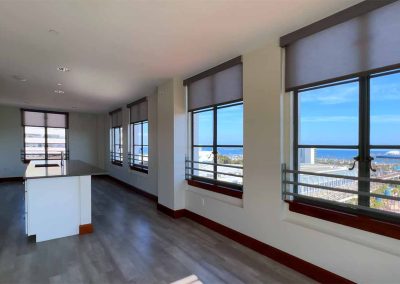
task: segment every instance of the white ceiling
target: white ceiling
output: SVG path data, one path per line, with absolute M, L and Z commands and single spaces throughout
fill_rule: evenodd
M 0 0 L 0 104 L 93 112 L 103 112 L 152 93 L 157 85 L 174 76 L 187 77 L 260 46 L 269 39 L 278 37 L 359 2 L 360 0 L 161 0 L 113 1 L 109 0 L 51 1 L 8 1 Z M 64 73 L 57 71 L 58 66 L 68 66 L 72 71 Z M 24 82 L 16 80 L 13 75 L 28 79 Z M 53 93 L 57 89 L 64 90 L 64 94 Z

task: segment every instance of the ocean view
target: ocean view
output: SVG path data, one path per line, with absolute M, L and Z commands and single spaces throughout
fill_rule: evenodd
M 323 159 L 344 160 L 351 160 L 358 155 L 358 150 L 354 149 L 315 149 L 315 159 Z M 243 148 L 218 148 L 219 155 L 232 156 L 239 156 L 243 155 Z M 386 149 L 384 150 L 371 150 L 371 156 L 374 157 L 376 162 L 383 160 L 387 163 L 389 159 L 387 158 L 381 158 L 381 156 L 385 156 L 390 151 L 397 151 L 390 149 Z M 212 147 L 202 147 L 200 151 L 212 151 Z M 400 162 L 400 156 L 397 158 L 391 158 L 392 162 L 390 163 L 396 163 Z
M 316 159 L 322 159 L 343 160 L 351 160 L 358 155 L 358 150 L 354 149 L 316 149 L 315 153 Z M 383 158 L 380 156 L 387 156 L 388 151 L 395 151 L 397 150 L 386 149 L 384 150 L 371 150 L 371 155 L 374 159 L 375 162 L 379 163 L 381 162 L 393 164 L 394 163 L 400 163 L 400 157 L 390 158 Z

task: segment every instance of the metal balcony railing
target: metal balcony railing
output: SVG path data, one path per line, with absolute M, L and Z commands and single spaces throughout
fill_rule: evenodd
M 118 163 L 122 164 L 123 158 L 123 154 L 122 152 L 123 151 L 119 152 L 110 151 L 110 161 L 114 163 Z
M 215 182 L 235 185 L 238 186 L 242 186 L 243 182 L 243 165 L 227 164 L 223 164 L 208 162 L 193 161 L 187 159 L 185 162 L 185 167 L 186 179 L 199 178 L 197 179 L 208 180 L 213 183 Z
M 65 160 L 69 160 L 69 151 L 62 151 L 58 152 L 50 151 L 52 152 L 41 151 L 37 151 L 33 152 L 33 151 L 26 152 L 23 148 L 20 152 L 20 155 L 21 161 L 26 162 L 32 160 L 61 160 L 62 157 Z
M 129 164 L 132 168 L 133 167 L 144 169 L 147 169 L 148 167 L 148 155 L 141 155 L 130 153 L 128 153 L 128 158 Z
M 372 184 L 384 184 L 394 186 L 400 186 L 400 179 L 393 179 L 371 178 L 345 175 L 315 172 L 287 169 L 286 164 L 282 164 L 282 199 L 290 201 L 297 198 L 305 200 L 318 201 L 334 205 L 338 205 L 355 209 L 360 209 L 368 211 L 379 212 L 387 214 L 394 214 L 398 217 L 400 213 L 400 196 L 375 193 L 377 186 L 370 187 L 370 192 L 358 190 L 358 183 L 361 182 Z M 357 202 L 351 202 L 359 197 L 373 198 L 391 202 L 384 212 L 381 208 L 375 208 L 357 204 Z M 311 183 L 305 177 L 321 177 Z M 340 193 L 343 198 L 339 199 Z

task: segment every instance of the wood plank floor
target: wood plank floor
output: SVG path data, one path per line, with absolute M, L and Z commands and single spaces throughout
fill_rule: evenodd
M 165 283 L 169 283 L 194 273 L 205 283 L 313 283 L 310 279 L 206 228 L 185 218 L 175 220 L 157 211 L 155 203 L 122 187 L 110 179 L 97 177 L 92 179 L 93 221 L 95 232 L 89 235 L 75 236 L 39 243 L 29 243 L 24 233 L 24 218 L 23 184 L 16 182 L 8 182 L 0 183 L 0 283 Z

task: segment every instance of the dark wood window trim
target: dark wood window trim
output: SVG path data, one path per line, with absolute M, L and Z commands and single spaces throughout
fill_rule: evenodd
M 400 223 L 388 221 L 379 220 L 375 218 L 362 214 L 357 213 L 349 213 L 316 205 L 311 205 L 306 203 L 295 201 L 286 201 L 289 205 L 289 210 L 293 212 L 305 215 L 339 224 L 351 227 L 365 231 L 389 237 L 400 240 Z
M 192 179 L 187 180 L 187 181 L 189 185 L 199 188 L 214 192 L 233 197 L 240 199 L 244 198 L 243 197 L 243 191 L 236 189 L 231 188 L 221 185 L 214 184 L 203 181 L 196 180 Z
M 350 20 L 354 18 L 362 15 L 384 6 L 392 3 L 397 0 L 385 0 L 383 1 L 363 1 L 357 4 L 327 17 L 300 29 L 285 35 L 280 38 L 280 46 L 284 47 L 298 40 L 334 26 Z
M 204 189 L 219 193 L 238 198 L 242 199 L 242 195 L 243 189 L 242 185 L 226 182 L 221 181 L 217 179 L 218 157 L 218 148 L 222 147 L 231 148 L 243 148 L 243 144 L 239 145 L 222 145 L 217 143 L 218 120 L 217 115 L 219 109 L 227 107 L 231 107 L 239 105 L 243 105 L 243 101 L 241 100 L 231 104 L 232 103 L 223 104 L 205 108 L 202 110 L 192 111 L 190 112 L 191 118 L 191 129 L 190 133 L 191 145 L 191 157 L 194 157 L 194 149 L 197 147 L 207 147 L 212 148 L 212 152 L 214 155 L 213 163 L 214 163 L 213 169 L 214 173 L 213 175 L 213 179 L 203 178 L 203 177 L 194 175 L 195 170 L 193 161 L 191 164 L 191 177 L 187 180 L 195 184 L 194 186 Z M 194 114 L 204 111 L 212 111 L 213 115 L 213 141 L 212 145 L 197 145 L 193 144 L 194 138 Z
M 207 70 L 200 73 L 184 80 L 182 85 L 186 86 L 194 82 L 215 74 L 221 71 L 225 70 L 234 66 L 238 64 L 242 64 L 242 56 L 237 56 L 239 57 L 234 58 L 223 63 L 219 65 Z
M 141 172 L 147 174 L 148 174 L 148 168 L 143 168 L 132 165 L 130 165 L 130 169 L 136 171 Z
M 122 134 L 123 130 L 122 126 L 115 126 L 117 127 L 112 127 L 110 130 L 110 160 L 111 164 L 123 167 L 123 157 L 121 151 L 121 149 L 123 146 Z M 120 144 L 115 144 L 117 132 L 116 129 L 119 129 L 119 136 Z M 114 151 L 116 145 L 120 145 L 120 152 L 118 153 Z M 117 158 L 118 156 L 119 158 L 119 159 Z
M 400 218 L 390 212 L 377 209 L 376 212 L 367 211 L 360 208 L 355 209 L 327 203 L 322 200 L 310 200 L 299 197 L 295 197 L 292 201 L 287 201 L 290 211 L 313 217 L 351 227 L 400 240 Z M 368 161 L 369 151 L 375 149 L 400 148 L 400 145 L 371 145 L 369 141 L 370 133 L 370 82 L 371 78 L 388 75 L 400 72 L 399 70 L 392 70 L 387 72 L 375 74 L 368 74 L 363 77 L 353 79 L 359 82 L 359 122 L 360 126 L 359 135 L 359 145 L 355 146 L 331 145 L 327 148 L 336 148 L 341 147 L 345 149 L 358 149 L 364 163 Z M 327 147 L 327 145 L 298 145 L 298 126 L 295 118 L 293 122 L 294 130 L 294 136 L 293 147 L 294 151 L 293 158 L 294 169 L 298 171 L 298 149 L 310 147 L 317 148 Z M 298 89 L 294 93 L 294 118 L 298 117 Z M 358 199 L 361 206 L 370 207 L 370 199 L 359 195 Z M 362 167 L 365 176 L 370 177 L 368 164 Z M 316 85 L 308 90 L 327 86 Z M 328 85 L 331 86 L 341 84 L 343 82 L 338 82 Z M 366 187 L 365 192 L 369 192 L 369 183 Z M 297 174 L 294 174 L 294 179 L 298 180 Z M 294 190 L 297 194 L 297 188 L 295 185 Z
M 21 150 L 21 161 L 25 164 L 29 164 L 33 160 L 42 160 L 40 159 L 28 159 L 25 157 L 29 154 L 26 153 L 26 127 L 41 127 L 45 129 L 45 159 L 47 160 L 49 159 L 48 154 L 48 136 L 47 134 L 48 128 L 61 128 L 65 130 L 65 146 L 64 159 L 69 161 L 69 113 L 67 112 L 48 111 L 44 110 L 33 109 L 21 108 L 20 110 L 21 124 L 23 132 L 23 150 Z M 25 112 L 32 112 L 43 113 L 45 116 L 45 125 L 41 126 L 31 125 L 25 125 Z M 58 114 L 65 115 L 65 127 L 54 127 L 48 126 L 47 119 L 47 114 Z
M 122 167 L 123 165 L 124 164 L 120 161 L 114 161 L 116 160 L 110 162 L 113 163 L 111 164 Z
M 140 121 L 133 123 L 132 122 L 129 126 L 129 133 L 130 137 L 129 146 L 131 153 L 132 157 L 129 157 L 129 164 L 131 169 L 137 171 L 148 174 L 148 166 L 143 163 L 145 155 L 143 150 L 145 146 L 146 147 L 149 148 L 149 144 L 144 144 L 144 124 L 150 125 L 149 124 L 148 120 L 144 120 L 146 121 Z M 140 133 L 140 135 L 141 139 L 140 144 L 135 144 L 135 136 L 136 134 L 134 130 L 136 124 L 137 125 L 139 124 L 141 128 Z M 140 147 L 141 151 L 141 163 L 136 163 L 135 157 L 139 155 L 134 155 L 135 151 L 135 147 Z M 147 153 L 147 158 L 149 157 Z M 148 136 L 148 131 L 147 134 Z

